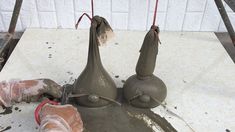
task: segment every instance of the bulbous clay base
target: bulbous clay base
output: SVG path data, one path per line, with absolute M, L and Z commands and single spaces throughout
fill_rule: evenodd
M 167 89 L 166 86 L 162 80 L 157 77 L 153 75 L 148 77 L 142 78 L 140 78 L 136 75 L 132 75 L 134 76 L 129 77 L 123 87 L 124 89 L 124 96 L 127 101 L 132 105 L 136 107 L 145 108 L 153 108 L 159 105 L 163 102 L 166 97 L 167 93 Z

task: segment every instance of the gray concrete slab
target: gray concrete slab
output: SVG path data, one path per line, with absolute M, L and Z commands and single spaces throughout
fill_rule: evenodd
M 162 79 L 165 83 L 168 89 L 168 94 L 165 101 L 169 109 L 178 115 L 187 122 L 194 131 L 202 132 L 207 131 L 219 132 L 227 130 L 235 131 L 235 81 L 233 80 L 235 73 L 235 65 L 213 32 L 163 32 L 159 35 L 162 42 L 160 47 L 154 74 Z M 26 30 L 11 56 L 0 74 L 0 81 L 6 80 L 19 79 L 50 78 L 62 85 L 66 83 L 72 83 L 78 76 L 86 65 L 88 46 L 88 31 L 61 29 L 29 29 Z M 100 51 L 103 64 L 106 69 L 113 78 L 118 87 L 122 87 L 123 83 L 129 76 L 135 73 L 135 68 L 141 46 L 146 32 L 124 31 L 115 31 L 116 37 L 105 46 L 100 47 Z M 33 111 L 36 104 L 32 103 L 30 104 L 22 103 L 17 105 L 23 112 L 14 111 L 12 114 L 0 117 L 0 126 L 12 126 L 9 131 L 19 131 L 28 132 L 37 131 L 35 122 L 33 116 Z M 161 107 L 157 107 L 152 110 L 167 119 L 178 131 L 183 132 L 192 131 L 185 123 L 173 114 L 168 112 Z M 23 126 L 18 127 L 19 123 Z M 118 74 L 118 78 L 114 77 Z M 10 122 L 14 121 L 13 125 Z

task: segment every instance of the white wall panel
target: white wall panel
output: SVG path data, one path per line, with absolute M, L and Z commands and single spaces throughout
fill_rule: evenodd
M 159 4 L 157 16 L 157 22 L 161 29 L 161 30 L 174 31 L 226 31 L 224 24 L 213 0 L 159 0 Z M 83 12 L 91 13 L 91 5 L 90 0 L 23 0 L 23 3 L 19 19 L 16 30 L 21 31 L 28 27 L 60 28 L 74 28 L 75 23 L 79 17 L 83 14 Z M 152 24 L 153 12 L 154 12 L 155 0 L 94 0 L 94 9 L 95 15 L 99 15 L 105 17 L 113 27 L 114 29 L 127 30 L 148 30 Z M 0 0 L 0 32 L 7 31 L 14 6 L 16 0 Z M 228 12 L 231 19 L 231 23 L 235 24 L 235 20 L 234 18 L 235 14 L 225 3 L 225 7 Z M 88 29 L 90 22 L 86 17 L 80 24 L 78 28 L 83 28 Z
M 147 23 L 148 7 L 148 2 L 145 0 L 130 0 L 130 4 L 129 17 L 129 21 L 128 28 L 131 30 L 146 30 Z

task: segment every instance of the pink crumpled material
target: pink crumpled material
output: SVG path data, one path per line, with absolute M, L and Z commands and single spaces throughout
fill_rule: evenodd
M 39 97 L 43 94 L 47 94 L 57 98 L 61 97 L 62 93 L 62 87 L 55 82 L 49 79 L 36 79 L 34 80 L 21 80 L 5 82 L 0 82 L 0 106 L 10 107 L 11 106 L 15 103 L 17 103 L 23 101 L 28 101 L 26 102 L 34 101 L 38 101 Z

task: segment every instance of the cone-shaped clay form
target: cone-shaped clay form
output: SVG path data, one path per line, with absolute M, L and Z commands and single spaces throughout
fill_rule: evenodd
M 158 45 L 159 39 L 158 35 L 159 31 L 158 27 L 152 26 L 150 30 L 145 37 L 143 44 L 140 51 L 140 54 L 136 68 L 136 75 L 134 75 L 127 79 L 126 83 L 124 85 L 124 96 L 129 103 L 134 106 L 144 108 L 152 108 L 158 106 L 166 98 L 167 90 L 165 85 L 163 81 L 157 77 L 153 75 L 154 69 L 155 69 L 156 57 L 158 53 Z
M 80 75 L 74 84 L 74 87 L 71 94 L 80 95 L 80 97 L 76 97 L 75 100 L 79 105 L 81 105 L 89 107 L 99 107 L 107 105 L 117 98 L 117 89 L 115 83 L 106 71 L 102 65 L 99 52 L 98 45 L 99 45 L 107 41 L 107 40 L 112 33 L 112 30 L 108 23 L 104 18 L 97 16 L 96 16 L 92 18 L 92 20 L 90 29 L 89 50 L 88 57 L 88 61 L 86 66 L 84 70 Z

